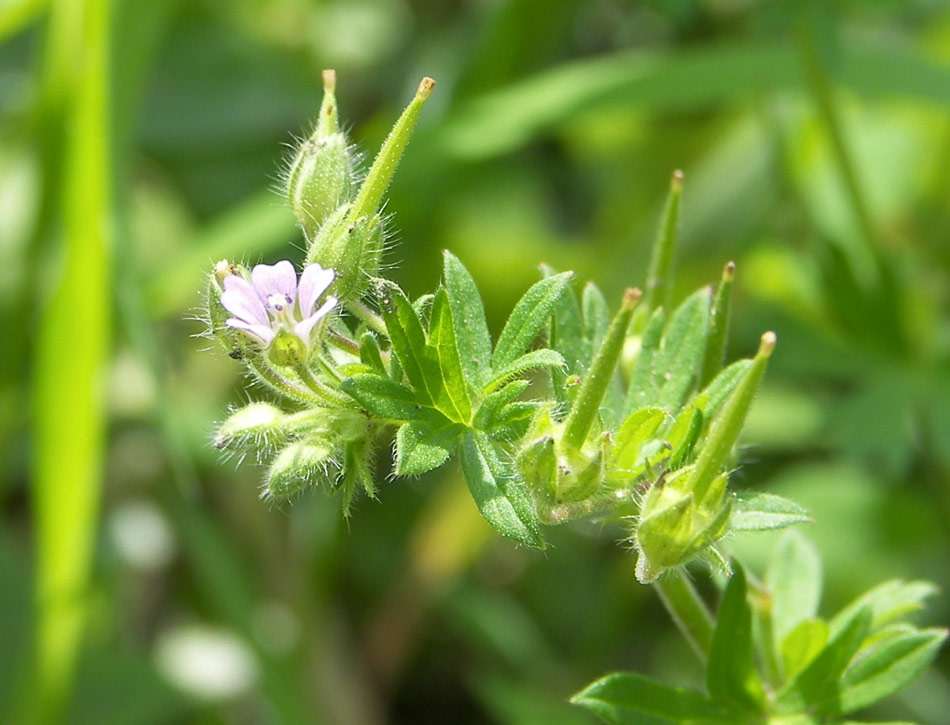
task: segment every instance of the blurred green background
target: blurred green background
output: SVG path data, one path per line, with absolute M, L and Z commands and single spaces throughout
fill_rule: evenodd
M 599 282 L 610 297 L 644 278 L 646 257 L 672 169 L 686 172 L 677 295 L 717 279 L 725 260 L 739 265 L 731 355 L 751 354 L 763 329 L 776 329 L 780 345 L 745 434 L 745 463 L 733 484 L 781 493 L 809 506 L 817 522 L 806 530 L 825 556 L 825 613 L 886 578 L 929 578 L 950 590 L 950 7 L 944 0 L 817 2 L 734 0 L 337 0 L 85 0 L 3 0 L 0 14 L 0 722 L 151 723 L 590 723 L 564 699 L 609 669 L 637 669 L 679 684 L 694 684 L 700 669 L 651 591 L 636 584 L 620 528 L 589 521 L 552 531 L 547 554 L 518 550 L 482 523 L 454 463 L 420 480 L 390 482 L 386 455 L 379 460 L 380 502 L 362 501 L 348 523 L 333 500 L 310 494 L 292 506 L 273 508 L 258 501 L 259 466 L 222 460 L 209 442 L 214 423 L 245 398 L 238 366 L 194 337 L 202 276 L 218 258 L 299 260 L 301 241 L 274 187 L 291 134 L 305 133 L 320 101 L 320 69 L 337 69 L 340 108 L 355 141 L 371 155 L 423 74 L 439 81 L 391 191 L 399 243 L 389 255 L 394 277 L 415 297 L 438 282 L 441 248 L 453 249 L 484 289 L 493 330 L 544 262 Z M 950 709 L 950 656 L 944 652 L 934 671 L 873 715 L 938 723 Z M 767 535 L 729 546 L 760 573 L 772 543 Z M 950 623 L 950 598 L 943 594 L 922 617 L 926 623 Z

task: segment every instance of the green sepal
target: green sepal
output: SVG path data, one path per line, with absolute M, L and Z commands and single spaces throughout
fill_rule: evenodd
M 268 498 L 284 498 L 295 495 L 311 485 L 321 480 L 329 480 L 329 467 L 333 460 L 334 448 L 326 439 L 318 437 L 292 442 L 279 452 L 270 465 L 265 479 L 262 496 Z
M 524 484 L 499 457 L 488 437 L 483 433 L 470 430 L 463 436 L 460 452 L 462 469 L 475 503 L 486 520 L 502 536 L 534 548 L 544 548 L 538 518 Z

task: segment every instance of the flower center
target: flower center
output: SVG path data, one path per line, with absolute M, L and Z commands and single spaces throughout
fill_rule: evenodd
M 266 302 L 267 309 L 276 322 L 283 322 L 291 325 L 294 323 L 293 310 L 293 299 L 288 295 L 275 293 L 268 296 Z

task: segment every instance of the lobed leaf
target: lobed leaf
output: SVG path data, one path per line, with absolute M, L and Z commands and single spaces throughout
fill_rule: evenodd
M 509 383 L 500 389 L 484 397 L 481 401 L 473 419 L 473 424 L 476 429 L 487 429 L 495 425 L 495 419 L 501 409 L 518 398 L 529 387 L 529 381 L 516 380 Z
M 440 420 L 433 416 L 431 420 L 415 420 L 402 425 L 397 432 L 395 444 L 395 474 L 402 476 L 419 476 L 442 465 L 457 448 L 462 426 L 439 416 Z
M 448 303 L 446 291 L 441 287 L 434 298 L 429 329 L 429 348 L 437 363 L 441 378 L 441 384 L 435 401 L 438 408 L 450 418 L 460 423 L 466 423 L 470 421 L 472 409 L 465 376 L 461 364 L 457 346 L 455 330 Z
M 930 665 L 947 636 L 947 631 L 940 629 L 928 629 L 906 634 L 885 642 L 849 669 L 842 678 L 839 707 L 840 713 L 848 713 L 864 708 L 897 692 L 908 685 Z
M 492 367 L 496 369 L 505 367 L 523 354 L 534 340 L 544 325 L 571 278 L 574 273 L 564 272 L 541 280 L 533 285 L 517 303 L 499 337 L 492 360 Z
M 758 492 L 740 492 L 735 495 L 735 503 L 730 521 L 730 531 L 750 531 L 778 529 L 812 520 L 807 510 L 795 502 L 777 495 Z
M 571 698 L 571 703 L 584 707 L 611 724 L 642 722 L 638 716 L 652 716 L 676 723 L 717 724 L 735 723 L 741 719 L 741 715 L 722 705 L 711 701 L 700 692 L 687 688 L 670 686 L 635 673 L 612 673 L 599 679 Z
M 380 310 L 385 323 L 394 354 L 398 359 L 410 384 L 424 402 L 433 405 L 440 391 L 441 374 L 437 360 L 433 359 L 427 347 L 426 337 L 421 321 L 406 296 L 398 286 L 387 280 L 381 280 L 379 287 Z
M 491 379 L 483 390 L 483 394 L 490 394 L 513 378 L 518 377 L 533 369 L 544 367 L 556 369 L 563 369 L 567 363 L 560 353 L 550 349 L 538 349 L 524 354 L 503 368 L 492 372 Z
M 341 389 L 357 401 L 367 411 L 380 419 L 394 421 L 406 421 L 419 418 L 424 415 L 421 401 L 415 392 L 402 384 L 379 375 L 369 374 L 357 374 L 341 382 Z
M 696 385 L 705 353 L 709 322 L 711 295 L 708 288 L 702 288 L 689 297 L 673 312 L 661 349 L 656 356 L 653 366 L 654 370 L 655 386 L 659 388 L 657 405 L 673 412 L 679 411 L 690 389 Z
M 460 361 L 467 380 L 472 387 L 479 390 L 486 383 L 491 365 L 492 346 L 483 303 L 479 292 L 471 275 L 458 258 L 448 251 L 444 251 L 443 278 L 456 335 L 456 339 Z
M 488 437 L 483 432 L 468 430 L 463 437 L 460 452 L 462 469 L 474 500 L 483 516 L 496 531 L 505 537 L 534 548 L 544 548 L 537 516 L 524 483 L 512 473 L 508 466 L 500 459 Z

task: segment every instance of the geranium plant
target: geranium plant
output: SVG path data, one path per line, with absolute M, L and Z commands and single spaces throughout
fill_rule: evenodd
M 339 495 L 345 516 L 359 491 L 376 498 L 375 459 L 392 445 L 394 477 L 417 477 L 457 457 L 477 508 L 494 529 L 517 545 L 544 549 L 544 528 L 587 516 L 622 520 L 631 552 L 631 578 L 655 588 L 673 619 L 706 666 L 705 690 L 687 690 L 631 673 L 610 673 L 572 699 L 610 722 L 743 723 L 810 723 L 837 721 L 905 687 L 930 663 L 948 633 L 912 626 L 906 619 L 934 590 L 927 582 L 886 582 L 827 620 L 817 614 L 821 562 L 808 541 L 794 533 L 786 534 L 761 582 L 730 556 L 725 542 L 733 532 L 780 529 L 810 520 L 807 512 L 794 502 L 766 493 L 735 493 L 728 488 L 740 432 L 777 342 L 774 333 L 764 332 L 754 358 L 724 364 L 735 264 L 727 264 L 717 285 L 700 289 L 678 304 L 671 304 L 671 273 L 683 176 L 675 173 L 642 291 L 632 286 L 612 305 L 592 282 L 577 295 L 572 274 L 542 267 L 542 277 L 518 301 L 496 339 L 492 339 L 476 282 L 458 258 L 446 250 L 441 285 L 414 300 L 380 271 L 390 220 L 383 212 L 385 194 L 434 82 L 425 78 L 364 177 L 357 175 L 354 149 L 339 127 L 334 72 L 324 73 L 325 94 L 314 133 L 301 144 L 286 173 L 286 195 L 308 245 L 299 279 L 291 261 L 247 267 L 224 259 L 207 277 L 208 332 L 278 400 L 253 402 L 232 412 L 216 431 L 216 446 L 266 462 L 262 496 L 285 499 L 315 487 Z M 683 571 L 690 562 L 704 562 L 726 582 L 715 617 Z

